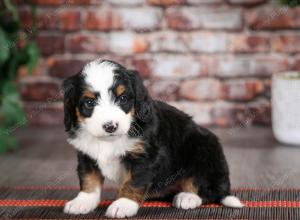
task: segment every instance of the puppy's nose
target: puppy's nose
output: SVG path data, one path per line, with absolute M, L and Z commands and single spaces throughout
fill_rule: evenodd
M 112 133 L 116 131 L 118 127 L 118 123 L 114 123 L 111 121 L 108 122 L 103 125 L 103 129 L 108 133 Z

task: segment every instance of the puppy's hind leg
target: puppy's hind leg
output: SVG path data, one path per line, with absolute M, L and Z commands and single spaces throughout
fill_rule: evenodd
M 240 208 L 244 207 L 244 203 L 243 205 L 242 203 L 239 199 L 239 198 L 236 197 L 231 195 L 229 195 L 225 197 L 221 200 L 221 204 L 222 204 L 227 207 L 234 208 Z
M 230 194 L 230 186 L 229 179 L 225 178 L 222 183 L 216 184 L 212 184 L 208 187 L 210 188 L 202 187 L 200 193 L 200 194 L 203 198 L 205 201 L 205 203 L 218 203 L 224 205 L 225 207 L 236 208 L 241 208 L 245 206 L 242 203 L 237 197 Z
M 202 205 L 202 200 L 198 194 L 198 189 L 193 182 L 193 178 L 186 178 L 188 179 L 181 180 L 180 184 L 181 188 L 182 191 L 176 195 L 175 196 L 173 200 L 173 206 L 177 208 L 188 209 L 193 209 L 198 207 Z

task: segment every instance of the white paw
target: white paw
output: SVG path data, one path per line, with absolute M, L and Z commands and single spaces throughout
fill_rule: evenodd
M 202 204 L 202 200 L 197 194 L 188 192 L 181 192 L 174 197 L 173 202 L 173 206 L 177 208 L 188 209 L 193 209 L 201 205 Z
M 226 196 L 221 202 L 224 206 L 234 208 L 240 208 L 244 207 L 244 203 L 243 205 L 240 200 L 237 197 L 233 196 Z
M 134 216 L 138 212 L 139 206 L 140 205 L 136 202 L 132 200 L 125 198 L 120 198 L 112 203 L 108 208 L 105 215 L 108 217 L 113 218 L 122 218 Z
M 70 201 L 66 203 L 65 207 L 64 208 L 64 213 L 71 214 L 86 214 L 92 211 L 98 206 L 100 199 L 100 193 L 98 192 L 94 192 L 90 193 L 80 192 L 77 197 Z

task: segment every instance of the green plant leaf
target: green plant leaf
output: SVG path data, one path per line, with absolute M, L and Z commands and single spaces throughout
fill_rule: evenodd
M 32 73 L 34 68 L 35 68 L 38 62 L 39 56 L 40 56 L 40 52 L 39 49 L 35 43 L 32 42 L 27 44 L 26 48 L 28 55 L 28 60 L 27 65 L 28 63 L 28 69 L 29 73 Z
M 281 0 L 281 3 L 290 7 L 294 7 L 298 5 L 300 5 L 300 0 Z
M 20 96 L 18 92 L 18 90 L 15 84 L 9 81 L 5 83 L 4 83 L 2 91 L 3 95 L 3 97 L 1 103 L 1 113 L 5 116 L 4 119 L 4 124 L 8 126 L 15 126 L 24 120 L 25 114 L 22 108 L 21 103 Z
M 32 37 L 36 36 L 37 32 L 37 5 L 35 4 L 31 4 L 31 15 L 33 20 L 32 21 L 32 33 L 31 37 Z
M 24 49 L 19 50 L 17 54 L 16 55 L 18 62 L 18 64 L 22 65 L 26 65 L 28 62 L 28 52 L 26 48 L 22 48 Z
M 6 127 L 0 127 L 0 154 L 2 154 L 11 149 L 16 149 L 17 145 L 17 141 L 15 137 L 10 133 L 9 132 Z
M 9 0 L 4 0 L 4 3 L 6 7 L 12 14 L 14 21 L 17 21 L 15 22 L 19 21 L 19 14 L 17 9 L 13 3 Z
M 17 53 L 12 53 L 12 54 L 9 59 L 8 62 L 8 69 L 5 71 L 7 71 L 6 75 L 8 76 L 8 80 L 14 81 L 13 80 L 15 79 L 17 71 L 18 65 L 18 56 L 14 54 L 16 54 Z
M 2 6 L 5 6 L 0 9 L 0 153 L 2 153 L 17 146 L 17 141 L 13 133 L 18 127 L 25 125 L 27 121 L 25 116 L 18 88 L 15 82 L 18 68 L 22 65 L 26 65 L 31 73 L 37 64 L 40 53 L 36 44 L 30 40 L 36 32 L 36 6 L 32 6 L 33 34 L 24 36 L 21 31 L 21 23 L 18 9 L 16 7 L 13 0 L 3 0 Z M 25 41 L 26 47 L 20 47 L 17 46 L 21 39 Z
M 6 34 L 0 26 L 0 66 L 2 66 L 6 61 L 9 58 L 10 54 L 10 40 L 8 39 Z

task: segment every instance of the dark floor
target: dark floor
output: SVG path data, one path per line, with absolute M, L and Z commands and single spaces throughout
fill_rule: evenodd
M 232 188 L 243 187 L 268 188 L 299 188 L 300 178 L 300 147 L 286 146 L 277 143 L 273 138 L 271 130 L 266 128 L 238 128 L 234 129 L 213 129 L 219 136 L 224 145 L 224 149 L 231 171 Z M 0 186 L 24 186 L 28 185 L 32 186 L 77 186 L 78 182 L 75 171 L 76 165 L 76 157 L 75 150 L 67 144 L 63 128 L 58 127 L 54 128 L 28 128 L 17 131 L 21 146 L 18 151 L 0 156 Z

